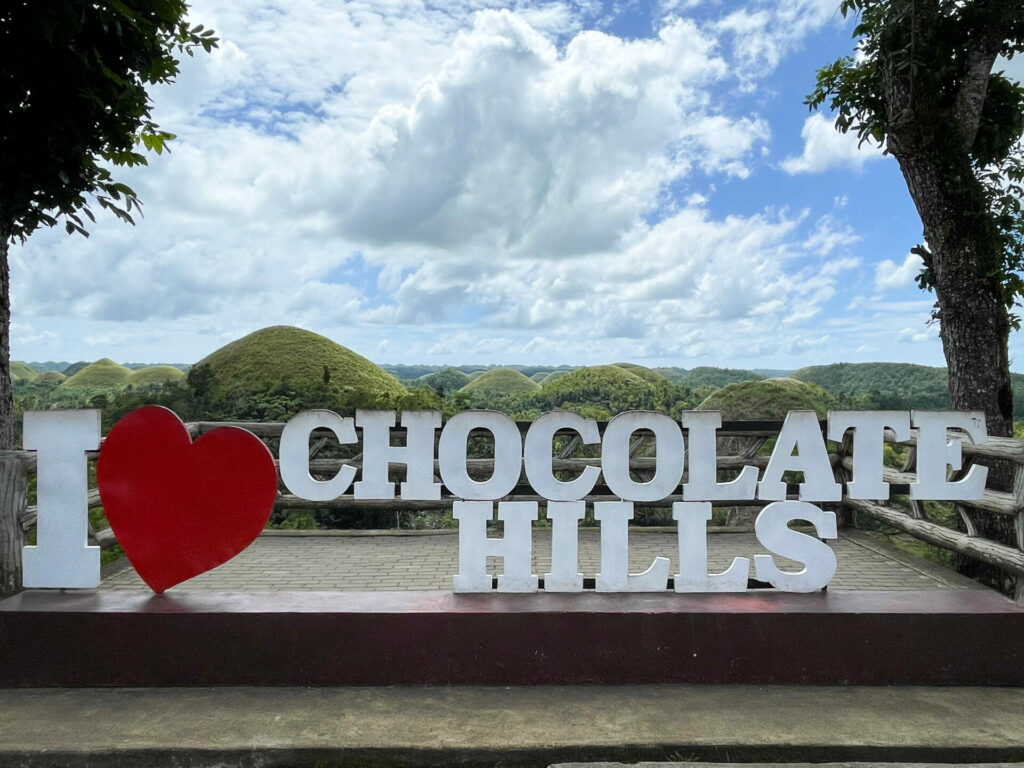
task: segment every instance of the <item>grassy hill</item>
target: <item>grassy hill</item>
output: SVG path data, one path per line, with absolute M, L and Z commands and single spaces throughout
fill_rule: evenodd
M 136 389 L 143 387 L 162 384 L 171 381 L 182 381 L 186 376 L 180 369 L 167 365 L 158 365 L 139 368 L 132 371 L 126 383 Z
M 665 397 L 668 393 L 668 382 L 663 379 L 660 387 L 622 367 L 615 364 L 582 368 L 559 376 L 546 379 L 541 388 L 541 393 L 552 407 L 573 410 L 595 418 L 605 419 L 617 413 L 628 410 L 664 408 L 672 404 L 665 401 Z
M 729 384 L 747 381 L 762 381 L 765 377 L 753 371 L 741 369 L 733 369 L 703 366 L 688 370 L 675 381 L 681 384 L 694 388 L 705 386 L 710 386 L 718 388 L 724 387 Z
M 54 386 L 52 387 L 58 386 L 65 381 L 67 377 L 58 371 L 54 370 L 48 370 L 39 374 L 39 375 L 34 381 L 37 385 Z
M 620 363 L 613 363 L 614 366 L 625 370 L 652 384 L 657 384 L 668 380 L 662 374 L 652 369 L 632 363 Z
M 493 368 L 482 373 L 467 383 L 460 391 L 467 393 L 506 395 L 516 393 L 526 393 L 540 391 L 540 385 L 519 371 L 508 368 Z
M 789 410 L 815 410 L 821 419 L 825 417 L 835 398 L 822 388 L 814 384 L 789 378 L 778 378 L 729 384 L 708 397 L 698 406 L 698 410 L 720 410 L 726 420 L 770 420 L 783 419 Z
M 791 377 L 799 380 L 814 383 L 834 393 L 852 395 L 868 395 L 871 400 L 870 406 L 886 409 L 940 409 L 949 407 L 947 373 L 945 368 L 899 363 L 839 363 L 830 365 L 805 367 L 794 372 Z
M 199 361 L 195 367 L 207 366 L 214 378 L 210 388 L 216 393 L 230 389 L 239 394 L 262 391 L 278 383 L 290 383 L 306 386 L 320 382 L 347 390 L 365 393 L 387 400 L 402 397 L 408 391 L 397 379 L 365 358 L 325 337 L 309 331 L 289 326 L 274 326 L 257 331 L 226 345 Z
M 107 358 L 102 358 L 96 362 L 86 365 L 64 381 L 59 387 L 64 390 L 79 389 L 121 389 L 127 384 L 132 373 L 131 370 Z
M 17 381 L 31 381 L 37 378 L 38 372 L 26 363 L 13 360 L 10 364 L 10 374 L 12 382 Z

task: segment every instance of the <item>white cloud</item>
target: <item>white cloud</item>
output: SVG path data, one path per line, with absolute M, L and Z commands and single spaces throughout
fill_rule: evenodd
M 798 157 L 789 157 L 782 161 L 781 166 L 784 171 L 790 174 L 809 173 L 818 173 L 835 168 L 845 167 L 860 170 L 865 163 L 882 157 L 880 150 L 876 147 L 867 143 L 859 147 L 857 135 L 853 133 L 843 134 L 836 130 L 830 120 L 820 113 L 814 113 L 805 120 L 801 133 L 804 144 L 803 154 Z
M 906 256 L 902 264 L 897 264 L 893 261 L 887 259 L 882 261 L 876 266 L 875 279 L 875 286 L 877 290 L 895 290 L 913 287 L 915 278 L 919 273 L 922 267 L 922 259 L 915 254 L 911 253 Z
M 178 83 L 156 93 L 157 122 L 180 135 L 171 153 L 124 175 L 146 203 L 146 215 L 134 229 L 102 218 L 88 241 L 44 231 L 13 252 L 16 355 L 78 359 L 87 337 L 98 351 L 123 359 L 189 362 L 257 327 L 284 322 L 315 329 L 368 356 L 407 362 L 538 359 L 578 362 L 649 358 L 674 360 L 696 355 L 769 356 L 823 348 L 816 321 L 859 262 L 856 234 L 827 194 L 825 210 L 791 212 L 771 194 L 767 210 L 754 193 L 740 214 L 720 206 L 729 193 L 763 173 L 772 129 L 764 113 L 736 99 L 736 87 L 759 79 L 831 17 L 819 0 L 753 0 L 741 9 L 711 1 L 677 3 L 652 38 L 626 39 L 590 27 L 614 28 L 595 4 L 519 2 L 511 10 L 485 8 L 486 0 L 428 5 L 387 0 L 263 2 L 194 0 L 191 16 L 215 28 L 223 40 L 216 54 L 187 61 Z M 818 163 L 819 152 L 808 149 L 791 163 Z

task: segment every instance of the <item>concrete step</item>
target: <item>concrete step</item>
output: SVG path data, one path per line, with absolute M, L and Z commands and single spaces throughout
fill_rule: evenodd
M 1024 760 L 1024 688 L 626 685 L 617 686 L 282 688 L 0 689 L 0 766 L 20 768 L 205 768 L 215 766 L 250 768 L 357 766 L 516 766 L 540 768 L 559 762 L 607 760 L 629 763 L 645 760 L 745 762 L 1004 763 Z

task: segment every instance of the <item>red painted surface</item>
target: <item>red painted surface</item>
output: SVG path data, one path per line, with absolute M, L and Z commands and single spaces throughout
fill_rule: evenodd
M 277 477 L 272 454 L 260 440 L 243 428 L 219 427 L 192 441 L 180 419 L 168 409 L 148 405 L 126 415 L 112 429 L 103 444 L 97 464 L 97 481 L 104 510 L 115 536 L 142 579 L 157 593 L 224 563 L 246 548 L 264 528 L 277 494 Z
M 440 592 L 380 593 L 186 593 L 157 596 L 136 592 L 24 592 L 0 603 L 0 686 L 323 685 L 464 684 L 693 683 L 913 685 L 1024 685 L 1024 609 L 990 591 L 784 594 L 702 595 L 456 595 Z

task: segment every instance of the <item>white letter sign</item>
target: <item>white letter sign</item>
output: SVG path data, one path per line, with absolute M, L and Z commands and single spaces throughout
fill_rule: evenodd
M 24 448 L 37 451 L 37 545 L 23 547 L 23 586 L 30 587 L 91 588 L 100 583 L 100 547 L 88 545 L 88 467 L 85 452 L 99 448 L 101 429 L 101 412 L 97 410 L 27 411 L 24 416 Z

